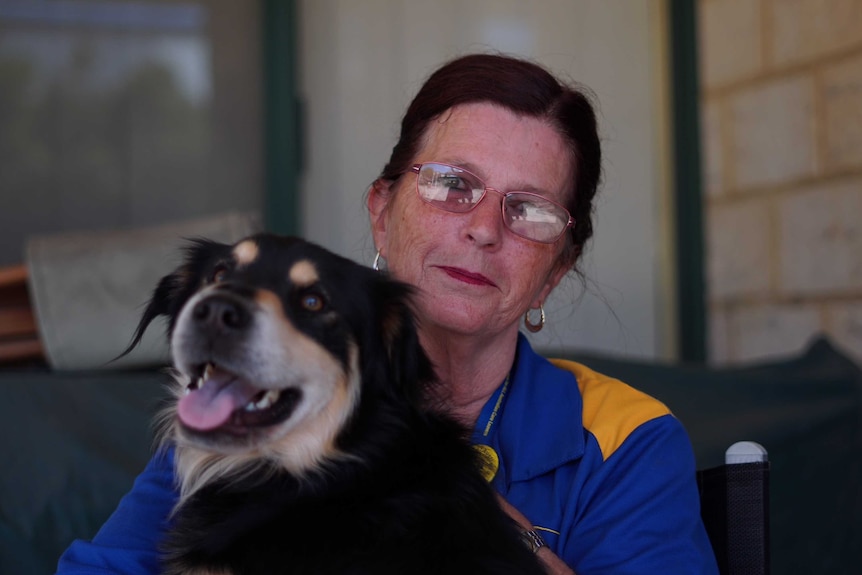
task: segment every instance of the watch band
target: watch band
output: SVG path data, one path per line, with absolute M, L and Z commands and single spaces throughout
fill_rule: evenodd
M 520 535 L 525 544 L 534 554 L 540 549 L 547 546 L 547 544 L 538 532 L 534 530 L 523 530 Z

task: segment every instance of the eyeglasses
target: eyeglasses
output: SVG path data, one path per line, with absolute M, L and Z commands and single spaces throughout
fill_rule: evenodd
M 412 165 L 410 171 L 417 174 L 417 191 L 421 199 L 435 207 L 448 212 L 457 213 L 466 213 L 475 208 L 483 199 L 488 191 L 492 191 L 503 196 L 502 207 L 502 217 L 505 226 L 515 234 L 526 239 L 542 243 L 554 243 L 575 223 L 569 212 L 562 206 L 538 194 L 520 191 L 514 191 L 505 193 L 486 185 L 482 179 L 463 168 L 439 163 L 421 163 Z

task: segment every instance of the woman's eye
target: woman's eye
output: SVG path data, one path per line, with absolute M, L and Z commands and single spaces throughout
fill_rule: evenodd
M 511 202 L 506 205 L 507 212 L 512 218 L 519 219 L 523 219 L 528 212 L 528 204 L 525 202 Z
M 449 189 L 450 191 L 454 190 L 463 191 L 470 191 L 471 189 L 469 185 L 461 178 L 457 176 L 451 175 L 440 178 L 439 185 Z
M 314 312 L 318 312 L 322 310 L 325 304 L 323 297 L 315 293 L 309 293 L 301 296 L 301 304 L 304 309 Z
M 447 203 L 468 204 L 472 204 L 475 200 L 474 195 L 474 186 L 462 178 L 456 176 L 453 176 L 442 179 L 440 183 L 445 191 L 443 198 Z

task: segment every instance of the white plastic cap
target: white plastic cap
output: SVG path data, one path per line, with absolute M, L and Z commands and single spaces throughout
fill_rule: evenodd
M 740 441 L 728 448 L 725 455 L 725 464 L 732 464 L 751 463 L 758 462 L 764 462 L 768 460 L 767 450 L 761 445 L 755 442 L 749 441 Z

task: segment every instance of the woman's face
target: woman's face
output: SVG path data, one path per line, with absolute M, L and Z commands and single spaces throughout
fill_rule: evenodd
M 448 334 L 491 336 L 517 331 L 520 319 L 528 308 L 538 308 L 569 268 L 559 263 L 565 239 L 561 238 L 555 244 L 544 244 L 521 238 L 506 228 L 501 215 L 502 196 L 491 192 L 469 213 L 450 213 L 427 204 L 415 192 L 417 174 L 407 173 L 389 188 L 373 188 L 368 198 L 375 243 L 394 277 L 419 287 L 418 311 L 423 329 L 441 329 Z M 486 185 L 501 191 L 532 191 L 565 205 L 565 192 L 573 178 L 569 152 L 555 129 L 538 119 L 518 116 L 501 107 L 485 103 L 458 105 L 430 124 L 414 163 L 434 161 L 466 168 L 484 180 Z

